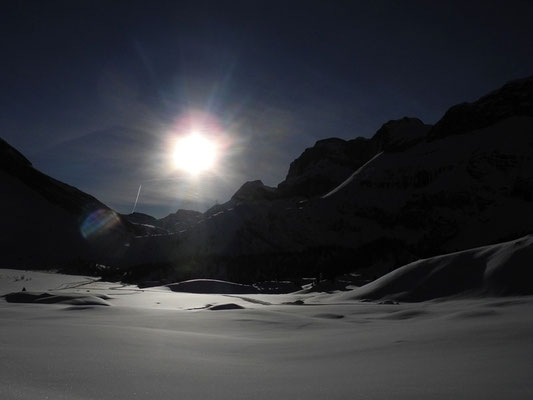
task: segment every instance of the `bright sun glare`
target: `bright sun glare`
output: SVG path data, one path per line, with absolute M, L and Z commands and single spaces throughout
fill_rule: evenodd
M 174 162 L 176 167 L 191 174 L 197 174 L 209 170 L 214 166 L 217 154 L 215 143 L 204 136 L 197 133 L 193 133 L 178 140 L 174 150 Z

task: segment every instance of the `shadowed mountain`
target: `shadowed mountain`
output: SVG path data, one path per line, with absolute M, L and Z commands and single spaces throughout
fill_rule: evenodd
M 199 211 L 179 209 L 179 210 L 162 218 L 158 219 L 146 214 L 136 212 L 128 215 L 123 215 L 123 217 L 133 224 L 135 225 L 136 230 L 139 235 L 144 236 L 158 235 L 172 233 L 178 233 L 190 228 L 204 219 L 204 214 Z
M 512 82 L 471 104 L 452 107 L 433 128 L 417 119 L 409 118 L 386 122 L 371 139 L 358 138 L 353 140 L 329 139 L 320 141 L 292 163 L 286 179 L 276 188 L 267 187 L 260 181 L 246 182 L 228 202 L 216 205 L 203 214 L 195 211 L 180 210 L 160 220 L 141 214 L 127 216 L 128 222 L 91 196 L 36 171 L 27 159 L 5 142 L 1 142 L 1 179 L 8 195 L 2 197 L 2 217 L 4 228 L 0 237 L 5 262 L 12 266 L 78 265 L 89 262 L 108 263 L 125 268 L 116 278 L 132 281 L 182 280 L 196 278 L 219 278 L 241 283 L 321 274 L 331 278 L 343 272 L 361 270 L 365 279 L 373 279 L 411 261 L 509 240 L 533 232 L 533 139 L 532 78 Z
M 179 232 L 188 228 L 196 224 L 203 219 L 203 214 L 197 211 L 180 209 L 179 210 L 162 218 L 158 220 L 153 224 L 164 229 L 170 232 Z
M 157 279 L 158 274 L 179 278 L 210 277 L 242 282 L 266 279 L 286 278 L 321 273 L 328 276 L 362 268 L 367 278 L 375 278 L 410 261 L 508 240 L 533 232 L 533 143 L 531 133 L 533 129 L 532 103 L 522 100 L 531 98 L 531 78 L 510 83 L 466 108 L 472 111 L 472 120 L 480 120 L 479 111 L 489 104 L 491 117 L 473 125 L 461 125 L 462 117 L 457 131 L 451 124 L 450 111 L 432 128 L 416 119 L 404 119 L 387 123 L 370 139 L 359 138 L 351 141 L 332 139 L 320 141 L 292 163 L 286 180 L 275 190 L 263 186 L 260 181 L 246 183 L 229 202 L 218 205 L 207 213 L 205 219 L 176 236 L 135 240 L 130 250 L 132 259 L 150 266 L 150 277 Z M 130 279 L 146 274 L 145 266 L 131 271 Z M 439 140 L 430 140 L 435 132 L 439 132 Z
M 369 139 L 360 137 L 352 140 L 346 141 L 342 139 L 335 138 L 320 140 L 312 147 L 305 150 L 300 157 L 291 163 L 286 179 L 277 186 L 279 190 L 284 197 L 297 196 L 310 197 L 324 194 L 341 183 L 360 167 L 378 153 L 384 150 L 398 150 L 410 146 L 423 139 L 432 126 L 424 124 L 419 119 L 406 117 L 402 119 L 389 121 L 380 128 L 373 137 Z
M 0 210 L 3 229 L 0 233 L 0 244 L 4 266 L 18 267 L 51 268 L 67 267 L 71 269 L 84 268 L 91 263 L 105 263 L 116 262 L 121 258 L 133 232 L 131 225 L 113 211 L 93 197 L 73 187 L 49 177 L 35 169 L 29 161 L 5 141 L 0 139 L 0 178 L 2 182 L 3 194 L 0 201 Z
M 141 224 L 155 225 L 157 221 L 158 220 L 154 217 L 143 213 L 136 212 L 126 215 L 124 215 L 124 219 L 125 218 L 132 223 Z
M 431 130 L 428 136 L 430 140 L 435 140 L 446 136 L 463 134 L 475 130 L 487 127 L 507 118 L 515 116 L 526 116 L 533 117 L 533 77 L 513 81 L 508 83 L 501 88 L 490 93 L 471 103 L 463 103 L 452 107 L 446 112 L 444 116 Z

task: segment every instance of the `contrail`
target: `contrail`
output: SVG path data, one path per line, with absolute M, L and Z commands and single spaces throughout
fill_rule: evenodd
M 133 208 L 131 213 L 133 213 L 136 207 L 140 193 L 142 185 L 143 184 L 140 184 L 136 198 Z

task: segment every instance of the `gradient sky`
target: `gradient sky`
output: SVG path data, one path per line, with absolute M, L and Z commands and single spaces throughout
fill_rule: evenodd
M 38 169 L 92 194 L 120 212 L 130 213 L 140 183 L 144 186 L 136 210 L 160 217 L 181 208 L 205 209 L 217 202 L 224 202 L 247 180 L 260 179 L 273 187 L 285 178 L 290 162 L 317 140 L 333 136 L 347 139 L 371 135 L 386 121 L 407 116 L 419 117 L 426 123 L 435 123 L 452 104 L 474 100 L 510 80 L 533 74 L 533 2 L 527 1 L 252 1 L 20 1 L 3 3 L 0 15 L 1 51 L 0 135 L 27 156 Z M 216 170 L 194 180 L 168 166 L 169 142 L 187 122 L 196 119 L 208 120 L 214 134 L 228 145 Z

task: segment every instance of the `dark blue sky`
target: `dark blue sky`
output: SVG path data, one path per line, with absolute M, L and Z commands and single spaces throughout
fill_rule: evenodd
M 290 162 L 315 141 L 327 137 L 371 136 L 385 121 L 413 115 L 434 124 L 452 104 L 475 99 L 509 80 L 533 74 L 533 3 L 528 1 L 432 1 L 110 1 L 16 1 L 3 6 L 0 18 L 2 50 L 0 108 L 0 135 L 30 158 L 36 167 L 97 197 L 120 212 L 130 212 L 139 184 L 144 184 L 137 210 L 161 216 L 182 207 L 205 209 L 216 201 L 225 202 L 244 181 L 258 178 L 273 186 L 284 179 Z M 170 125 L 193 110 L 211 115 L 233 140 L 217 173 L 204 175 L 199 183 L 166 168 L 163 161 Z

